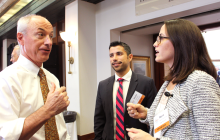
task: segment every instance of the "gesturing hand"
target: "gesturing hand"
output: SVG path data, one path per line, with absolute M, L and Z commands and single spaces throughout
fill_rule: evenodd
M 136 119 L 146 119 L 147 115 L 147 109 L 143 106 L 140 104 L 127 103 L 127 107 L 129 108 L 127 108 L 129 116 Z
M 55 91 L 56 87 L 54 83 L 52 83 L 52 86 L 50 92 L 48 94 L 47 99 L 45 103 L 45 107 L 47 110 L 49 114 L 50 112 L 51 116 L 52 116 L 56 115 L 65 110 L 68 106 L 70 103 L 68 95 L 67 97 L 66 87 L 62 87 L 56 90 Z
M 155 140 L 157 139 L 153 137 L 149 134 L 139 129 L 132 128 L 128 129 L 130 128 L 125 129 L 128 131 L 128 136 L 129 136 L 131 140 Z

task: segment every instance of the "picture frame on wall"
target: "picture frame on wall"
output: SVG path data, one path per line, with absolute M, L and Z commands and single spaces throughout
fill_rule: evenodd
M 131 70 L 137 74 L 146 75 L 144 76 L 151 77 L 151 70 L 150 61 L 150 57 L 148 56 L 133 56 L 133 58 L 131 62 Z

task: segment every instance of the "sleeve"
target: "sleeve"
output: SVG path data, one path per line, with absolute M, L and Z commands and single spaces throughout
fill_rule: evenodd
M 146 83 L 149 85 L 145 87 L 147 88 L 145 91 L 145 95 L 148 95 L 144 98 L 147 98 L 147 105 L 144 107 L 148 110 L 146 111 L 149 112 L 151 106 L 157 94 L 157 92 L 154 81 L 155 80 L 151 79 Z M 143 120 L 139 119 L 140 122 L 145 124 L 149 126 L 148 118 L 147 116 L 145 120 Z
M 192 86 L 192 92 L 188 100 L 192 105 L 192 114 L 193 118 L 190 123 L 194 124 L 195 130 L 199 137 L 198 139 L 202 140 L 213 139 L 220 139 L 220 134 L 219 136 L 220 128 L 220 90 L 215 80 L 210 76 L 205 75 L 201 75 L 198 79 L 194 79 Z M 161 140 L 171 140 L 170 138 L 161 136 Z
M 102 135 L 106 120 L 106 118 L 102 102 L 100 90 L 101 85 L 99 83 L 98 89 L 96 101 L 95 111 L 94 120 L 94 130 L 95 136 L 94 140 L 100 140 L 102 139 Z
M 148 117 L 145 118 L 147 119 L 142 120 L 144 119 L 139 119 L 140 122 L 145 124 L 149 126 L 149 124 Z M 147 112 L 151 109 L 147 108 L 146 107 L 147 111 Z
M 196 83 L 194 87 L 193 88 L 193 94 L 191 95 L 192 111 L 194 120 L 193 120 L 195 124 L 196 130 L 199 136 L 199 139 L 220 139 L 220 134 L 219 136 L 220 128 L 220 90 L 214 78 L 210 76 L 201 76 L 200 77 L 196 79 Z
M 59 120 L 59 124 L 57 124 L 58 131 L 60 136 L 60 139 L 62 140 L 66 139 L 64 140 L 70 140 L 71 136 L 70 138 L 70 134 L 74 133 L 72 131 L 76 132 L 73 130 L 76 129 L 76 128 L 73 129 L 73 125 L 75 124 L 71 123 L 70 122 L 71 126 L 72 125 L 70 130 L 67 129 L 67 125 L 68 124 L 69 124 L 68 122 L 67 124 L 66 124 L 64 120 L 63 113 L 61 112 L 60 114 L 56 115 L 56 120 L 60 119 Z
M 66 135 L 66 139 L 64 140 L 71 140 L 71 138 L 69 134 L 67 133 Z
M 15 140 L 19 139 L 20 135 L 22 131 L 25 118 L 19 118 L 20 106 L 19 95 L 19 85 L 15 83 L 12 79 L 12 78 L 7 79 L 7 80 L 1 77 L 0 80 L 0 117 L 0 139 L 9 140 Z

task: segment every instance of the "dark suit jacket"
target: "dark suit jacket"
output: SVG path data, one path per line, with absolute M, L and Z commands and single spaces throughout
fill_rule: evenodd
M 96 101 L 95 113 L 94 120 L 94 124 L 95 140 L 102 140 L 100 139 L 108 140 L 112 140 L 114 139 L 114 135 L 113 112 L 113 86 L 115 78 L 115 75 L 104 80 L 99 83 L 97 96 Z M 144 100 L 142 101 L 142 105 L 149 108 L 151 105 L 157 93 L 155 85 L 153 79 L 150 78 L 142 75 L 136 74 L 133 71 L 126 99 L 125 107 L 124 120 L 125 131 L 127 127 L 128 128 L 132 128 L 130 127 L 141 129 L 147 132 L 149 131 L 148 126 L 145 124 L 140 123 L 138 119 L 134 119 L 129 116 L 128 114 L 126 102 L 127 104 L 130 100 L 135 91 L 137 91 L 145 96 Z M 126 130 L 126 135 L 128 140 L 130 140 L 129 135 L 128 137 L 127 132 Z

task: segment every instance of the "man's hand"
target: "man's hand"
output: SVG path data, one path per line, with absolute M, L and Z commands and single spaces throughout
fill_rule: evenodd
M 56 90 L 55 91 L 56 87 L 54 83 L 52 83 L 52 86 L 50 92 L 48 94 L 47 99 L 44 106 L 50 114 L 52 116 L 56 115 L 60 113 L 66 109 L 70 103 L 69 98 L 67 95 L 66 88 L 67 87 L 62 87 Z
M 129 136 L 131 140 L 155 140 L 157 139 L 153 137 L 149 134 L 139 129 L 132 128 L 128 129 L 130 128 L 125 129 L 128 131 L 128 136 Z
M 55 91 L 56 87 L 54 83 L 52 83 L 52 86 L 50 91 L 48 94 L 47 99 L 44 106 L 39 109 L 33 113 L 25 119 L 22 132 L 20 136 L 19 140 L 27 140 L 31 138 L 50 118 L 60 113 L 66 109 L 70 102 L 68 101 L 69 97 L 67 95 L 66 88 L 64 87 L 62 87 L 56 90 Z
M 143 106 L 140 104 L 127 103 L 127 107 L 129 108 L 127 108 L 129 116 L 136 119 L 144 119 L 142 120 L 146 119 L 147 115 L 147 109 Z

